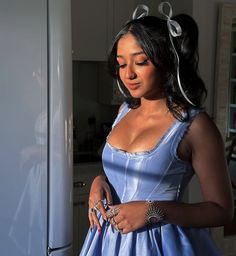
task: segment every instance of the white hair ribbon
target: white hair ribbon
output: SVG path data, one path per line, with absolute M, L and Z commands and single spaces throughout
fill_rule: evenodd
M 182 30 L 181 27 L 177 21 L 171 20 L 172 14 L 173 14 L 172 9 L 172 8 L 169 2 L 161 2 L 158 7 L 158 11 L 163 15 L 165 16 L 167 20 L 167 24 L 169 33 L 169 37 L 175 53 L 177 60 L 177 79 L 179 87 L 180 90 L 183 96 L 186 100 L 188 102 L 192 105 L 195 106 L 195 105 L 188 97 L 184 91 L 182 87 L 179 75 L 179 57 L 174 45 L 172 37 L 177 37 L 181 35 L 182 34 Z M 164 9 L 164 5 L 167 5 L 169 8 L 169 13 L 165 13 Z
M 144 5 L 145 4 L 141 4 L 137 6 L 132 15 L 132 18 L 133 20 L 138 19 L 143 17 L 148 16 L 149 12 L 149 10 L 148 6 Z
M 116 79 L 117 85 L 120 92 L 126 99 L 127 97 L 127 96 L 123 89 L 122 89 L 118 79 Z

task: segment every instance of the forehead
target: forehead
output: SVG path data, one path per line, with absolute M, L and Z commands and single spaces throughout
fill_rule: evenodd
M 118 42 L 117 47 L 117 55 L 119 55 L 123 53 L 132 53 L 130 54 L 137 52 L 143 52 L 143 50 L 140 45 L 136 39 L 131 33 L 127 33 L 127 34 L 121 37 Z

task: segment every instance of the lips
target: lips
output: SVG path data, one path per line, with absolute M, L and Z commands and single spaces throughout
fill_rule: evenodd
M 135 90 L 139 87 L 139 83 L 126 83 L 126 86 L 129 87 L 127 88 L 131 90 Z

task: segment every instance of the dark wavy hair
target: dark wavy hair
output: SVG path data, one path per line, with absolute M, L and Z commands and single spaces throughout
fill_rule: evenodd
M 119 66 L 117 60 L 117 46 L 119 39 L 128 33 L 131 33 L 136 39 L 147 56 L 161 75 L 161 80 L 166 98 L 166 102 L 167 106 L 174 116 L 180 120 L 185 120 L 181 114 L 183 109 L 188 110 L 192 105 L 186 101 L 179 89 L 177 78 L 177 59 L 169 37 L 169 33 L 167 25 L 167 21 L 153 16 L 147 16 L 145 17 L 129 21 L 116 36 L 108 53 L 108 68 L 113 77 L 117 79 L 122 89 L 125 93 L 125 100 L 128 104 L 130 108 L 137 108 L 140 104 L 140 99 L 133 98 L 122 82 L 119 76 Z M 196 108 L 200 108 L 203 100 L 207 93 L 204 83 L 200 77 L 198 71 L 198 28 L 196 22 L 188 15 L 184 14 L 180 14 L 172 18 L 179 23 L 182 29 L 182 35 L 173 39 L 174 44 L 179 57 L 179 72 L 181 84 L 188 98 L 194 103 Z

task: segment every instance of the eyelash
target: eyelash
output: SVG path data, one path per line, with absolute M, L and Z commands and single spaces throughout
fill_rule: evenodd
M 145 60 L 141 62 L 135 64 L 142 66 L 147 64 L 148 63 L 148 59 Z
M 135 63 L 136 65 L 141 66 L 147 65 L 148 61 L 148 59 L 145 60 L 141 62 Z M 126 64 L 118 64 L 118 68 L 125 68 Z

